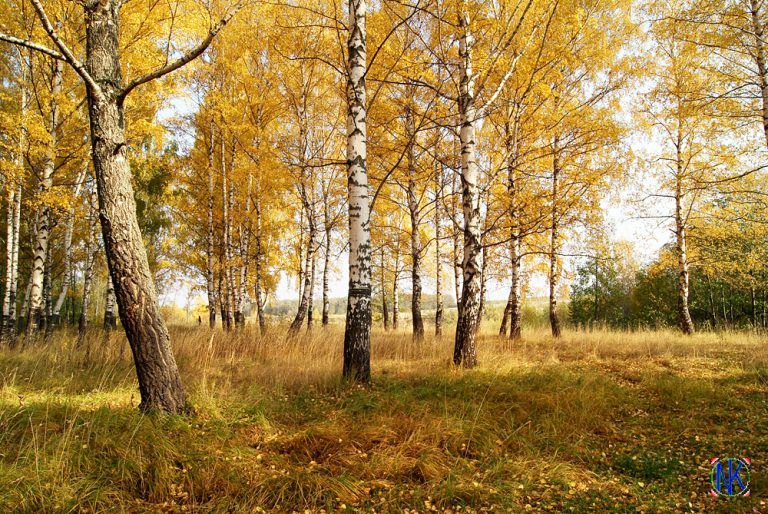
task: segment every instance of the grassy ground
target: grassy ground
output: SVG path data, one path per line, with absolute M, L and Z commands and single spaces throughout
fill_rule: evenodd
M 608 333 L 568 333 L 556 343 L 543 333 L 529 334 L 517 345 L 488 334 L 480 342 L 480 368 L 468 372 L 450 367 L 451 337 L 414 346 L 407 334 L 373 334 L 373 383 L 369 389 L 345 386 L 338 380 L 342 334 L 336 327 L 288 344 L 278 335 L 260 340 L 247 333 L 232 336 L 181 327 L 173 330 L 174 345 L 195 413 L 187 417 L 144 416 L 135 407 L 139 401 L 132 368 L 118 336 L 105 343 L 96 333 L 82 350 L 73 348 L 73 338 L 60 336 L 20 352 L 0 351 L 0 512 L 128 511 L 133 512 L 260 512 L 267 511 L 466 512 L 768 512 L 768 368 L 768 347 L 763 337 L 749 334 L 701 334 L 688 339 L 671 332 Z M 751 497 L 729 500 L 709 497 L 709 457 L 750 456 L 753 460 Z

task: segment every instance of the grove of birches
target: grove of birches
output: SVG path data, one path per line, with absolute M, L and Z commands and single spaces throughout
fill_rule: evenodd
M 290 339 L 344 320 L 343 359 L 338 369 L 348 381 L 366 383 L 371 379 L 370 329 L 412 331 L 414 346 L 433 334 L 454 339 L 453 364 L 461 369 L 476 366 L 481 325 L 514 341 L 525 337 L 524 312 L 541 296 L 552 335 L 599 326 L 632 329 L 672 326 L 687 334 L 705 330 L 764 329 L 768 320 L 766 168 L 768 153 L 767 7 L 762 0 L 344 0 L 4 0 L 0 5 L 0 157 L 2 197 L 2 345 L 16 351 L 42 344 L 57 331 L 125 330 L 136 368 L 142 409 L 183 412 L 187 402 L 160 299 L 173 295 L 182 279 L 206 301 L 197 330 L 249 331 L 255 345 L 269 331 Z M 636 257 L 647 243 L 615 230 L 628 223 L 649 226 L 667 242 L 649 260 Z M 290 316 L 276 312 L 280 283 L 299 291 Z M 488 319 L 490 287 L 509 291 L 503 314 Z M 332 308 L 331 283 L 349 278 L 345 306 Z

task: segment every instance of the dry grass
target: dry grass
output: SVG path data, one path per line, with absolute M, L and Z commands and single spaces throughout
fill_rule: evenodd
M 140 414 L 133 370 L 122 337 L 92 333 L 83 349 L 74 348 L 74 336 L 63 334 L 20 351 L 0 351 L 0 511 L 41 512 L 110 511 L 183 511 L 210 512 L 358 510 L 388 512 L 405 510 L 598 512 L 765 511 L 766 481 L 759 468 L 768 458 L 768 408 L 768 349 L 763 335 L 743 333 L 703 334 L 688 338 L 673 332 L 569 332 L 555 342 L 544 332 L 528 332 L 524 341 L 513 343 L 489 334 L 480 338 L 480 368 L 468 372 L 451 367 L 452 337 L 412 344 L 409 334 L 375 332 L 372 337 L 373 385 L 367 389 L 347 386 L 340 381 L 342 331 L 338 328 L 320 329 L 289 342 L 279 330 L 262 339 L 248 329 L 231 335 L 190 327 L 174 327 L 173 343 L 195 413 L 187 417 L 148 417 Z M 755 461 L 752 498 L 729 502 L 708 498 L 707 457 L 749 454 Z

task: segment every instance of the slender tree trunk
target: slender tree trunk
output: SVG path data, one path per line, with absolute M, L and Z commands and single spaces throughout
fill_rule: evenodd
M 236 284 L 234 256 L 235 250 L 234 239 L 232 233 L 233 227 L 233 223 L 232 219 L 235 211 L 234 192 L 236 186 L 232 179 L 228 177 L 228 185 L 227 194 L 225 200 L 228 205 L 228 222 L 226 226 L 228 231 L 227 246 L 227 256 L 228 264 L 226 277 L 227 281 L 228 302 L 230 318 L 228 322 L 230 329 L 236 327 L 240 322 L 240 300 L 238 294 L 239 290 Z M 227 167 L 227 173 L 233 173 L 235 170 L 235 143 L 234 139 L 231 141 L 229 165 Z M 223 145 L 222 147 L 222 157 L 223 155 Z
M 304 277 L 305 270 L 304 241 L 304 211 L 303 207 L 300 211 L 299 228 L 298 251 L 298 260 L 299 262 L 297 284 L 299 298 L 302 298 L 304 293 L 303 289 L 305 276 Z
M 21 74 L 20 81 L 20 107 L 21 124 L 16 159 L 16 165 L 19 176 L 8 181 L 8 204 L 7 213 L 5 282 L 2 312 L 2 320 L 0 320 L 0 345 L 6 343 L 12 346 L 15 340 L 16 332 L 16 321 L 20 224 L 21 201 L 23 178 L 25 166 L 24 159 L 24 154 L 27 144 L 27 64 L 24 59 L 22 49 L 18 49 Z
M 97 221 L 98 211 L 96 190 L 94 189 L 91 194 L 89 201 L 88 233 L 86 243 L 86 261 L 84 275 L 83 293 L 81 310 L 78 328 L 79 336 L 78 342 L 82 344 L 87 328 L 92 286 L 94 273 L 96 252 L 97 245 L 96 240 Z
M 508 330 L 509 321 L 511 313 L 512 305 L 512 292 L 510 287 L 510 294 L 508 298 L 508 301 L 503 312 L 502 320 L 500 326 L 499 331 L 499 335 L 505 336 L 507 334 Z
M 682 141 L 682 131 L 678 129 L 677 152 L 677 170 L 675 190 L 675 225 L 678 283 L 678 320 L 681 331 L 685 334 L 693 334 L 694 326 L 690 316 L 688 304 L 689 290 L 689 277 L 687 251 L 686 223 L 683 204 L 683 190 L 682 186 L 683 172 Z
M 461 289 L 462 267 L 462 261 L 460 245 L 460 232 L 458 228 L 458 191 L 457 182 L 460 172 L 460 164 L 456 169 L 452 179 L 452 236 L 453 258 L 454 285 L 455 293 L 455 298 L 458 314 L 461 310 Z M 460 155 L 460 151 L 455 152 Z
M 560 274 L 559 263 L 559 249 L 560 245 L 559 234 L 559 215 L 557 207 L 559 196 L 559 190 L 560 168 L 558 151 L 559 141 L 556 135 L 553 144 L 552 202 L 551 210 L 552 218 L 551 217 L 549 260 L 549 314 L 552 336 L 558 339 L 561 335 L 561 330 L 558 312 L 557 297 L 557 292 L 559 285 Z
M 324 220 L 325 236 L 324 259 L 322 285 L 322 326 L 325 327 L 329 324 L 329 310 L 330 306 L 329 293 L 329 271 L 331 240 L 331 228 L 328 202 L 328 198 L 326 196 L 324 203 Z
M 482 255 L 481 278 L 481 287 L 479 307 L 478 312 L 479 312 L 475 330 L 479 332 L 482 321 L 485 316 L 487 288 L 487 248 L 484 246 L 481 253 Z
M 16 294 L 19 282 L 19 235 L 21 231 L 21 198 L 24 173 L 24 155 L 27 145 L 27 64 L 24 60 L 24 54 L 18 48 L 19 62 L 21 76 L 19 81 L 21 94 L 19 108 L 21 119 L 21 125 L 16 156 L 16 168 L 19 176 L 8 180 L 8 207 L 6 227 L 5 284 L 3 291 L 3 316 L 0 322 L 0 344 L 6 343 L 12 346 L 16 337 Z
M 251 214 L 252 208 L 251 198 L 253 186 L 253 177 L 249 170 L 247 176 L 246 185 L 245 212 L 245 226 L 241 223 L 239 231 L 240 233 L 240 239 L 239 256 L 240 254 L 239 271 L 238 314 L 238 321 L 241 327 L 245 325 L 245 321 L 244 308 L 247 297 L 248 273 L 250 262 L 250 238 L 252 230 Z
M 314 319 L 314 294 L 316 274 L 316 252 L 313 252 L 313 256 L 311 266 L 311 275 L 310 284 L 309 299 L 307 309 L 307 332 L 311 331 L 313 325 Z
M 256 277 L 255 292 L 257 312 L 260 333 L 263 337 L 266 333 L 266 322 L 263 309 L 264 305 L 263 297 L 262 256 L 263 251 L 262 246 L 262 221 L 260 195 L 260 187 L 255 200 L 256 224 L 256 246 L 255 267 Z
M 105 308 L 103 324 L 103 328 L 105 332 L 109 332 L 117 328 L 117 319 L 115 289 L 111 277 L 107 277 L 107 285 L 105 303 Z
M 52 295 L 51 258 L 50 254 L 51 252 L 50 243 L 46 252 L 44 270 L 43 293 L 43 315 L 41 319 L 41 329 L 43 330 L 46 339 L 51 335 L 52 329 L 51 317 L 52 315 Z
M 436 184 L 435 207 L 435 257 L 436 299 L 435 324 L 435 336 L 440 337 L 443 332 L 443 325 L 444 307 L 442 295 L 442 279 L 441 226 L 442 221 L 441 214 L 441 206 L 443 190 L 442 175 L 442 170 L 439 161 L 435 160 Z
M 216 306 L 217 302 L 216 293 L 214 269 L 214 255 L 215 251 L 214 222 L 215 192 L 214 167 L 215 142 L 214 133 L 214 123 L 212 117 L 209 124 L 208 167 L 208 192 L 207 215 L 206 281 L 209 317 L 209 326 L 211 329 L 215 328 L 216 322 Z
M 767 146 L 768 144 L 768 67 L 766 63 L 764 32 L 764 28 L 760 16 L 760 2 L 757 0 L 750 0 L 749 7 L 755 41 L 755 53 L 754 55 L 758 72 L 758 83 L 761 95 L 761 119 Z
M 121 73 L 119 50 L 120 2 L 116 0 L 106 0 L 88 4 L 86 20 L 86 69 L 104 94 L 98 95 L 89 90 L 89 105 L 93 161 L 98 188 L 100 217 L 110 274 L 114 285 L 121 320 L 133 353 L 142 401 L 140 407 L 145 410 L 157 409 L 177 413 L 185 409 L 186 397 L 170 345 L 170 338 L 159 308 L 156 292 L 136 214 L 136 207 L 125 137 L 123 100 L 120 95 Z
M 35 230 L 35 241 L 33 255 L 33 265 L 31 277 L 30 303 L 27 327 L 27 334 L 31 335 L 41 327 L 45 313 L 44 309 L 43 286 L 45 271 L 45 259 L 48 251 L 51 217 L 51 208 L 44 204 L 39 208 Z M 53 176 L 55 169 L 58 138 L 59 111 L 58 103 L 62 88 L 63 62 L 56 60 L 53 65 L 52 87 L 51 92 L 49 128 L 50 141 L 42 171 L 40 186 L 41 193 L 45 195 L 53 185 Z
M 518 174 L 520 111 L 516 103 L 508 114 L 508 121 L 505 125 L 505 140 L 508 163 L 508 182 L 507 186 L 509 199 L 510 233 L 510 273 L 511 283 L 507 306 L 505 310 L 505 319 L 508 315 L 509 329 L 509 336 L 511 340 L 517 340 L 521 338 L 522 322 L 521 289 L 521 268 L 522 258 L 521 251 L 523 238 L 520 223 L 521 208 L 519 199 L 521 186 Z M 506 327 L 503 327 L 502 333 L 506 333 Z
M 226 151 L 225 138 L 220 133 L 220 158 L 222 175 L 223 235 L 223 263 L 222 272 L 224 280 L 224 288 L 221 299 L 221 309 L 222 323 L 225 330 L 229 331 L 232 329 L 233 301 L 232 260 L 230 194 L 230 190 L 228 170 L 226 159 Z
M 343 374 L 345 378 L 364 383 L 370 382 L 371 277 L 370 203 L 367 169 L 366 85 L 365 80 L 367 70 L 366 45 L 366 0 L 349 0 L 349 24 L 347 86 L 347 159 L 350 251 L 349 260 L 349 290 L 345 329 Z
M 407 147 L 406 151 L 408 175 L 407 190 L 407 203 L 410 216 L 411 228 L 411 257 L 412 265 L 411 269 L 412 287 L 411 308 L 412 320 L 413 340 L 420 343 L 424 338 L 424 326 L 421 311 L 421 298 L 422 294 L 421 275 L 421 253 L 419 207 L 416 192 L 416 159 L 414 147 L 415 135 L 414 115 L 410 102 L 406 107 L 405 116 Z M 415 93 L 411 91 L 407 96 L 412 97 Z
M 383 325 L 385 331 L 389 331 L 389 315 L 387 297 L 386 291 L 385 266 L 385 259 L 384 248 L 382 247 L 380 251 L 380 275 L 381 293 L 382 303 Z
M 710 309 L 710 313 L 712 320 L 712 328 L 716 329 L 718 325 L 718 318 L 713 292 L 713 288 L 711 278 L 707 275 L 707 283 L 708 297 Z
M 25 324 L 28 320 L 29 310 L 29 302 L 31 291 L 32 283 L 30 279 L 27 283 L 24 296 L 21 307 L 20 324 L 20 329 L 25 328 Z
M 460 39 L 459 43 L 460 91 L 458 100 L 462 164 L 461 171 L 462 207 L 464 218 L 464 237 L 463 281 L 460 311 L 456 331 L 453 363 L 470 369 L 477 364 L 476 336 L 480 312 L 482 249 L 480 223 L 479 173 L 476 158 L 475 124 L 477 116 L 474 93 L 474 78 L 472 55 L 472 48 L 474 40 L 469 27 L 470 17 L 463 8 L 459 15 Z
M 397 331 L 399 327 L 399 274 L 397 271 L 399 264 L 396 259 L 395 272 L 393 278 L 393 298 L 392 321 L 392 327 L 394 331 Z
M 511 240 L 511 268 L 510 272 L 511 276 L 510 299 L 511 300 L 509 317 L 510 329 L 510 340 L 517 340 L 521 338 L 522 332 L 522 304 L 521 281 L 521 265 L 522 261 L 521 250 L 521 238 L 518 237 Z
M 16 335 L 16 319 L 18 276 L 20 221 L 21 199 L 22 192 L 21 179 L 16 186 L 15 182 L 8 184 L 9 193 L 8 197 L 7 224 L 5 284 L 3 301 L 2 322 L 0 329 L 0 343 L 6 343 L 12 346 Z
M 62 282 L 62 287 L 60 291 L 52 313 L 53 323 L 58 325 L 60 318 L 60 313 L 68 294 L 70 285 L 74 277 L 74 268 L 72 265 L 72 245 L 75 217 L 75 209 L 73 205 L 67 213 L 65 234 L 64 241 L 64 272 Z M 88 166 L 89 160 L 84 162 L 83 168 L 77 176 L 73 194 L 73 198 L 78 198 L 87 175 Z
M 304 176 L 305 170 L 302 170 L 302 182 L 300 186 L 303 206 L 303 209 L 307 211 L 307 217 L 309 225 L 307 248 L 305 256 L 305 263 L 303 267 L 304 282 L 301 289 L 302 293 L 300 299 L 297 313 L 288 331 L 288 336 L 292 337 L 296 335 L 300 329 L 308 312 L 309 306 L 312 300 L 310 296 L 313 292 L 313 278 L 311 270 L 314 260 L 314 256 L 316 233 L 316 229 L 314 217 L 311 211 L 311 207 L 306 190 L 306 185 Z

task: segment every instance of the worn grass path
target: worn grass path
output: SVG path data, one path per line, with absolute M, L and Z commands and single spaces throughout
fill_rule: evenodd
M 281 335 L 259 341 L 247 333 L 231 336 L 177 327 L 172 337 L 195 412 L 187 417 L 145 417 L 134 408 L 138 401 L 132 370 L 118 337 L 105 342 L 95 333 L 84 350 L 74 350 L 71 339 L 63 336 L 20 352 L 0 351 L 0 512 L 253 512 L 270 511 L 461 512 L 768 512 L 768 345 L 762 336 L 750 334 L 705 334 L 686 339 L 672 332 L 612 333 L 569 333 L 559 342 L 535 332 L 516 345 L 489 335 L 481 340 L 480 368 L 469 372 L 449 367 L 450 338 L 414 347 L 407 334 L 374 334 L 374 383 L 366 390 L 339 383 L 341 333 L 337 329 L 285 344 Z M 752 497 L 729 500 L 709 497 L 709 457 L 750 456 L 752 460 Z

